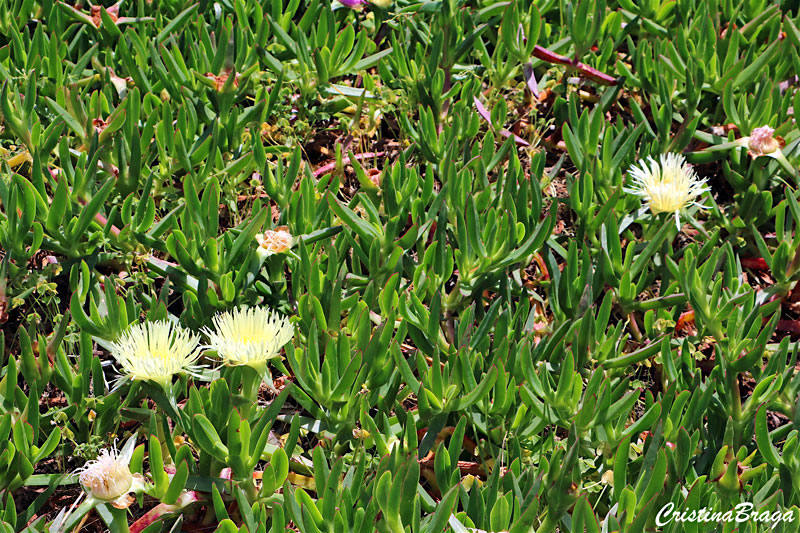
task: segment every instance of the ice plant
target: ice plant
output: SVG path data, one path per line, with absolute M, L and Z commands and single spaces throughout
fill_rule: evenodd
M 680 231 L 680 212 L 693 205 L 700 207 L 706 207 L 697 202 L 697 198 L 709 189 L 705 186 L 706 179 L 699 179 L 692 168 L 681 154 L 673 153 L 661 154 L 658 161 L 649 156 L 647 161 L 641 161 L 639 166 L 634 165 L 628 170 L 632 180 L 632 188 L 623 189 L 627 192 L 642 197 L 653 214 L 666 213 L 674 213 L 677 227 Z
M 115 342 L 111 346 L 111 353 L 121 368 L 122 374 L 134 380 L 150 380 L 165 386 L 170 382 L 173 375 L 183 372 L 192 373 L 196 368 L 194 364 L 202 351 L 198 350 L 199 336 L 168 321 L 156 321 L 133 325 Z
M 280 349 L 292 339 L 294 331 L 289 319 L 278 314 L 267 307 L 254 307 L 246 309 L 237 309 L 220 313 L 213 318 L 214 330 L 207 328 L 202 329 L 209 340 L 208 348 L 215 350 L 224 363 L 230 366 L 247 365 L 263 373 L 269 360 L 280 357 Z
M 261 234 L 257 234 L 255 237 L 259 245 L 258 253 L 263 257 L 267 257 L 284 252 L 290 249 L 293 243 L 293 237 L 286 226 L 281 226 L 273 230 L 268 230 Z
M 143 491 L 145 487 L 145 482 L 141 474 L 135 474 L 130 471 L 129 464 L 132 456 L 135 443 L 135 439 L 131 438 L 126 444 L 121 451 L 114 448 L 102 450 L 96 459 L 88 462 L 79 470 L 79 481 L 89 499 L 99 503 L 109 503 L 117 508 L 123 509 L 129 507 L 133 500 L 129 493 L 137 493 Z

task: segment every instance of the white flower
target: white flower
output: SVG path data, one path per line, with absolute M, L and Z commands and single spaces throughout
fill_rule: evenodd
M 201 353 L 198 347 L 200 337 L 166 320 L 132 325 L 116 342 L 112 343 L 110 351 L 121 367 L 122 373 L 134 380 L 151 380 L 162 385 L 169 384 L 173 375 L 185 371 L 191 373 L 196 369 L 194 364 Z
M 139 474 L 131 473 L 129 466 L 135 443 L 135 436 L 128 441 L 120 452 L 115 448 L 102 450 L 96 459 L 88 462 L 79 470 L 79 480 L 81 485 L 90 498 L 106 503 L 110 503 L 115 507 L 123 509 L 128 507 L 134 500 L 128 495 L 132 492 L 140 492 L 144 490 L 144 478 Z
M 238 309 L 217 314 L 213 320 L 215 329 L 203 328 L 209 340 L 208 348 L 215 350 L 225 363 L 232 366 L 247 365 L 262 371 L 266 368 L 266 361 L 280 357 L 280 349 L 293 338 L 294 329 L 288 318 L 275 313 L 267 307 L 255 307 L 247 309 Z
M 640 166 L 632 166 L 628 172 L 632 179 L 632 187 L 624 191 L 642 197 L 653 214 L 666 213 L 674 213 L 677 227 L 680 231 L 679 213 L 691 205 L 706 208 L 696 201 L 700 195 L 708 190 L 705 179 L 699 179 L 692 168 L 681 154 L 673 153 L 661 154 L 658 161 L 650 157 L 645 161 L 640 162 Z

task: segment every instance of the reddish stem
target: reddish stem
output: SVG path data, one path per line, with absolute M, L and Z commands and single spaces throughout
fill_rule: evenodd
M 543 275 L 544 280 L 550 280 L 549 272 L 543 258 L 541 254 L 537 252 L 534 256 L 535 261 L 541 270 Z
M 602 85 L 615 85 L 619 83 L 618 80 L 591 67 L 575 60 L 571 60 L 565 56 L 550 51 L 543 47 L 535 45 L 532 55 L 537 58 L 544 61 L 555 64 L 559 64 L 571 67 L 576 69 L 584 76 Z
M 99 213 L 97 213 L 94 218 L 100 225 L 104 227 L 108 225 L 109 223 L 106 217 Z M 120 232 L 119 228 L 113 225 L 110 225 L 110 231 L 115 237 L 119 236 Z M 87 202 L 81 198 L 79 198 L 79 202 L 81 205 L 86 206 Z
M 337 161 L 333 161 L 324 165 L 313 172 L 313 177 L 318 178 L 331 172 L 336 169 Z M 365 152 L 354 156 L 356 160 L 368 159 L 369 158 L 385 156 L 385 152 Z M 345 156 L 342 161 L 343 165 L 349 164 L 351 160 L 349 156 Z
M 770 270 L 766 262 L 763 258 L 759 257 L 755 257 L 753 258 L 742 258 L 740 259 L 742 267 L 747 268 L 754 270 Z
M 167 504 L 161 503 L 153 508 L 133 523 L 130 527 L 130 533 L 139 533 L 155 522 L 163 516 L 180 510 L 193 503 L 200 501 L 201 499 L 196 491 L 187 491 L 180 496 L 175 504 Z

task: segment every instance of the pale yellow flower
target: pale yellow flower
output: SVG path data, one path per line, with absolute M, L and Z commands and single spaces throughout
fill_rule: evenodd
M 170 382 L 173 375 L 183 372 L 193 373 L 196 368 L 195 363 L 202 352 L 198 349 L 200 337 L 166 320 L 132 325 L 111 347 L 111 352 L 121 368 L 122 373 L 133 380 L 150 380 L 165 385 Z
M 692 168 L 681 154 L 673 153 L 661 154 L 658 161 L 650 157 L 645 161 L 640 162 L 640 166 L 633 166 L 629 169 L 628 173 L 632 180 L 632 188 L 623 190 L 629 193 L 634 194 L 642 198 L 653 214 L 666 213 L 674 213 L 677 227 L 680 231 L 680 224 L 679 215 L 681 211 L 693 205 L 704 208 L 697 200 L 700 195 L 709 190 L 705 185 L 706 179 L 699 179 Z
M 209 339 L 208 348 L 216 351 L 225 364 L 233 366 L 246 365 L 262 371 L 266 368 L 267 361 L 280 357 L 280 349 L 293 338 L 294 329 L 288 318 L 275 313 L 267 307 L 254 307 L 247 309 L 238 309 L 217 314 L 213 319 L 214 330 L 204 327 L 203 331 Z

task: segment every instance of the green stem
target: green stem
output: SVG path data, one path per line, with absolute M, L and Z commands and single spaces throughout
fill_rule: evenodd
M 733 372 L 731 369 L 728 369 L 728 387 L 731 391 L 733 403 L 731 417 L 732 415 L 734 430 L 734 445 L 736 449 L 740 445 L 742 429 L 742 404 L 738 381 L 738 373 Z
M 109 529 L 110 533 L 129 533 L 128 517 L 126 509 L 118 509 L 110 505 L 103 504 L 96 507 L 98 513 Z
M 262 375 L 255 369 L 248 366 L 242 366 L 242 396 L 247 399 L 250 403 L 244 404 L 241 408 L 241 420 L 247 420 L 253 405 L 257 405 L 258 396 L 258 392 L 262 379 Z
M 629 328 L 634 337 L 637 342 L 641 342 L 643 336 L 636 320 L 636 316 L 633 312 L 627 313 L 627 317 L 629 324 Z
M 551 533 L 555 531 L 558 524 L 558 519 L 553 517 L 553 513 L 548 509 L 544 518 L 539 527 L 536 531 L 536 533 Z
M 252 503 L 256 501 L 258 496 L 258 491 L 255 485 L 251 474 L 249 478 L 242 481 L 240 485 L 243 489 L 247 497 L 248 502 Z

